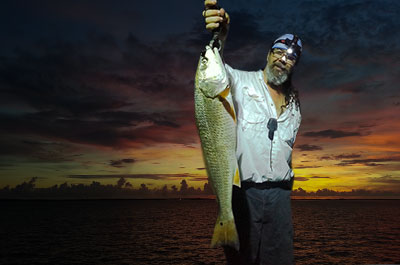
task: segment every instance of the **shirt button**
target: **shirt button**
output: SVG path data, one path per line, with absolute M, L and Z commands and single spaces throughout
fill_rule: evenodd
M 270 105 L 273 106 L 273 104 Z

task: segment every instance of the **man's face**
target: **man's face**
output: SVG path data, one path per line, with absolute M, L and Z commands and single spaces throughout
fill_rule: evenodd
M 289 74 L 291 73 L 296 62 L 295 58 L 287 54 L 286 50 L 282 49 L 275 48 L 270 51 L 267 58 L 267 78 L 268 82 L 270 82 L 275 85 L 280 85 L 284 83 L 288 78 Z

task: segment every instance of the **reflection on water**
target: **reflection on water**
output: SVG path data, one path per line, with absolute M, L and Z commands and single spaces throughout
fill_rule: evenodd
M 135 264 L 225 264 L 222 249 L 210 249 L 209 245 L 216 215 L 216 202 L 211 200 L 94 200 L 92 201 L 0 201 L 2 212 L 0 219 L 0 236 L 2 240 L 2 246 L 0 250 L 0 264 Z M 398 200 L 296 200 L 292 202 L 295 233 L 295 252 L 296 264 L 387 264 L 400 262 L 400 205 Z

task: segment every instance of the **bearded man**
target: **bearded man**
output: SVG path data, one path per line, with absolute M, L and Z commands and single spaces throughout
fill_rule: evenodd
M 302 42 L 295 34 L 284 34 L 273 42 L 267 56 L 265 69 L 252 72 L 237 70 L 226 64 L 225 65 L 237 118 L 237 147 L 236 154 L 239 168 L 240 178 L 234 180 L 232 205 L 240 242 L 240 250 L 236 252 L 233 248 L 225 247 L 225 253 L 229 264 L 294 264 L 293 245 L 293 232 L 290 195 L 293 185 L 294 175 L 291 164 L 292 158 L 292 150 L 301 121 L 300 106 L 298 95 L 292 84 L 291 79 L 294 67 L 299 61 L 302 50 Z M 218 41 L 221 55 L 229 29 L 229 17 L 223 8 L 216 8 L 216 0 L 206 0 L 204 14 L 206 25 L 206 29 L 213 32 L 219 30 L 214 41 Z

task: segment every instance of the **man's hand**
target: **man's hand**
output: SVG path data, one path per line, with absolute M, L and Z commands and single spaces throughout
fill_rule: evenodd
M 228 14 L 223 8 L 217 9 L 215 9 L 217 2 L 216 0 L 206 0 L 204 1 L 205 9 L 203 12 L 203 17 L 205 17 L 206 29 L 211 32 L 216 29 L 218 29 L 221 25 L 221 28 L 219 37 L 223 42 L 226 39 L 229 28 L 230 19 Z

